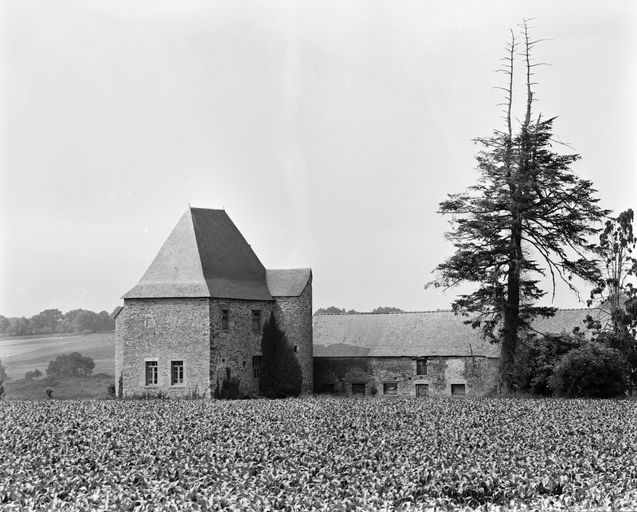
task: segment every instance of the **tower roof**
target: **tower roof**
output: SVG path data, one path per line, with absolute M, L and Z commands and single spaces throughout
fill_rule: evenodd
M 267 286 L 265 269 L 247 242 L 224 210 L 189 208 L 181 218 L 161 248 L 159 252 L 137 285 L 123 296 L 124 299 L 135 298 L 191 297 L 206 297 L 257 300 L 271 300 L 272 298 Z

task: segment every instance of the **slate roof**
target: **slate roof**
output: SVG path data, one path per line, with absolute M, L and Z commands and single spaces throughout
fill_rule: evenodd
M 224 210 L 189 208 L 184 214 L 137 285 L 123 296 L 123 298 L 200 297 L 259 300 L 272 300 L 266 281 L 266 271 L 256 255 Z
M 386 357 L 471 356 L 499 357 L 499 346 L 489 343 L 481 338 L 479 329 L 474 329 L 462 322 L 466 317 L 457 316 L 451 311 L 434 311 L 428 312 L 377 314 L 317 315 L 313 319 L 314 357 Z M 570 333 L 576 325 L 583 328 L 583 320 L 590 310 L 579 309 L 575 310 L 559 310 L 552 319 L 538 319 L 533 325 L 538 331 L 548 333 Z
M 272 296 L 277 297 L 281 297 L 300 296 L 311 278 L 311 269 L 307 268 L 301 269 L 266 269 L 266 279 L 268 288 Z

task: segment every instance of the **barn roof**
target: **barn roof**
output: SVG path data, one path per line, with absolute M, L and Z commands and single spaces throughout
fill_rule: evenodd
M 268 288 L 272 296 L 281 297 L 300 296 L 311 278 L 311 269 L 306 268 L 300 269 L 266 269 L 266 277 Z
M 457 316 L 451 311 L 434 311 L 428 312 L 373 314 L 316 315 L 313 320 L 314 357 L 380 357 L 471 356 L 499 357 L 499 347 L 482 339 L 479 330 L 463 323 L 465 317 Z M 536 320 L 533 328 L 546 333 L 569 333 L 577 326 L 583 327 L 583 320 L 589 310 L 580 309 L 576 310 L 559 310 L 553 318 Z
M 123 296 L 124 299 L 133 298 L 187 297 L 207 297 L 261 300 L 271 300 L 272 297 L 267 287 L 265 269 L 254 252 L 224 210 L 189 208 L 181 218 L 161 248 L 159 252 L 137 285 Z

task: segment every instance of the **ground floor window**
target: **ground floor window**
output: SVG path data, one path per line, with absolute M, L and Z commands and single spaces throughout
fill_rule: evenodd
M 465 384 L 452 384 L 451 387 L 451 394 L 454 395 L 465 395 Z
M 351 387 L 352 394 L 360 394 L 364 395 L 365 393 L 366 388 L 365 383 L 353 383 L 352 382 Z
M 387 383 L 383 383 L 383 394 L 386 395 L 397 395 L 398 393 L 398 386 L 397 382 L 391 382 Z
M 260 370 L 261 366 L 262 356 L 253 356 L 252 359 L 253 379 L 259 379 L 260 377 Z
M 171 361 L 171 385 L 179 385 L 184 383 L 184 363 L 181 359 L 177 361 Z
M 416 384 L 416 396 L 419 397 L 427 397 L 429 394 L 428 388 L 428 384 Z
M 146 361 L 145 366 L 145 383 L 148 387 L 148 385 L 154 385 L 158 384 L 158 361 Z
M 322 384 L 321 384 L 318 390 L 318 393 L 330 394 L 334 394 L 335 392 L 335 387 L 334 383 L 324 383 Z

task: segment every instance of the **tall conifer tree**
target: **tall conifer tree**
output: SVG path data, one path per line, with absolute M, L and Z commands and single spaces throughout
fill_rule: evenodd
M 554 307 L 537 307 L 537 301 L 547 293 L 538 286 L 541 277 L 551 275 L 554 295 L 556 279 L 562 279 L 573 291 L 572 276 L 594 281 L 598 274 L 594 259 L 590 257 L 591 245 L 588 239 L 599 231 L 597 224 L 608 212 L 598 207 L 592 183 L 577 176 L 570 167 L 581 157 L 575 154 L 562 155 L 553 150 L 553 119 L 534 118 L 533 68 L 540 64 L 532 62 L 531 51 L 538 42 L 530 39 L 526 20 L 522 25 L 522 55 L 525 72 L 525 113 L 519 126 L 514 129 L 512 119 L 514 84 L 514 66 L 518 44 L 512 31 L 503 70 L 508 79 L 505 101 L 506 129 L 475 141 L 482 148 L 477 156 L 478 183 L 463 193 L 451 194 L 440 205 L 440 213 L 451 216 L 451 230 L 445 235 L 455 246 L 455 254 L 436 267 L 437 277 L 431 285 L 452 287 L 464 282 L 478 285 L 473 293 L 460 295 L 452 304 L 455 311 L 473 317 L 467 321 L 475 327 L 481 327 L 486 336 L 501 343 L 500 374 L 500 391 L 506 393 L 512 388 L 512 373 L 518 340 L 522 332 L 528 328 L 530 320 L 537 315 L 551 316 L 556 312 Z

